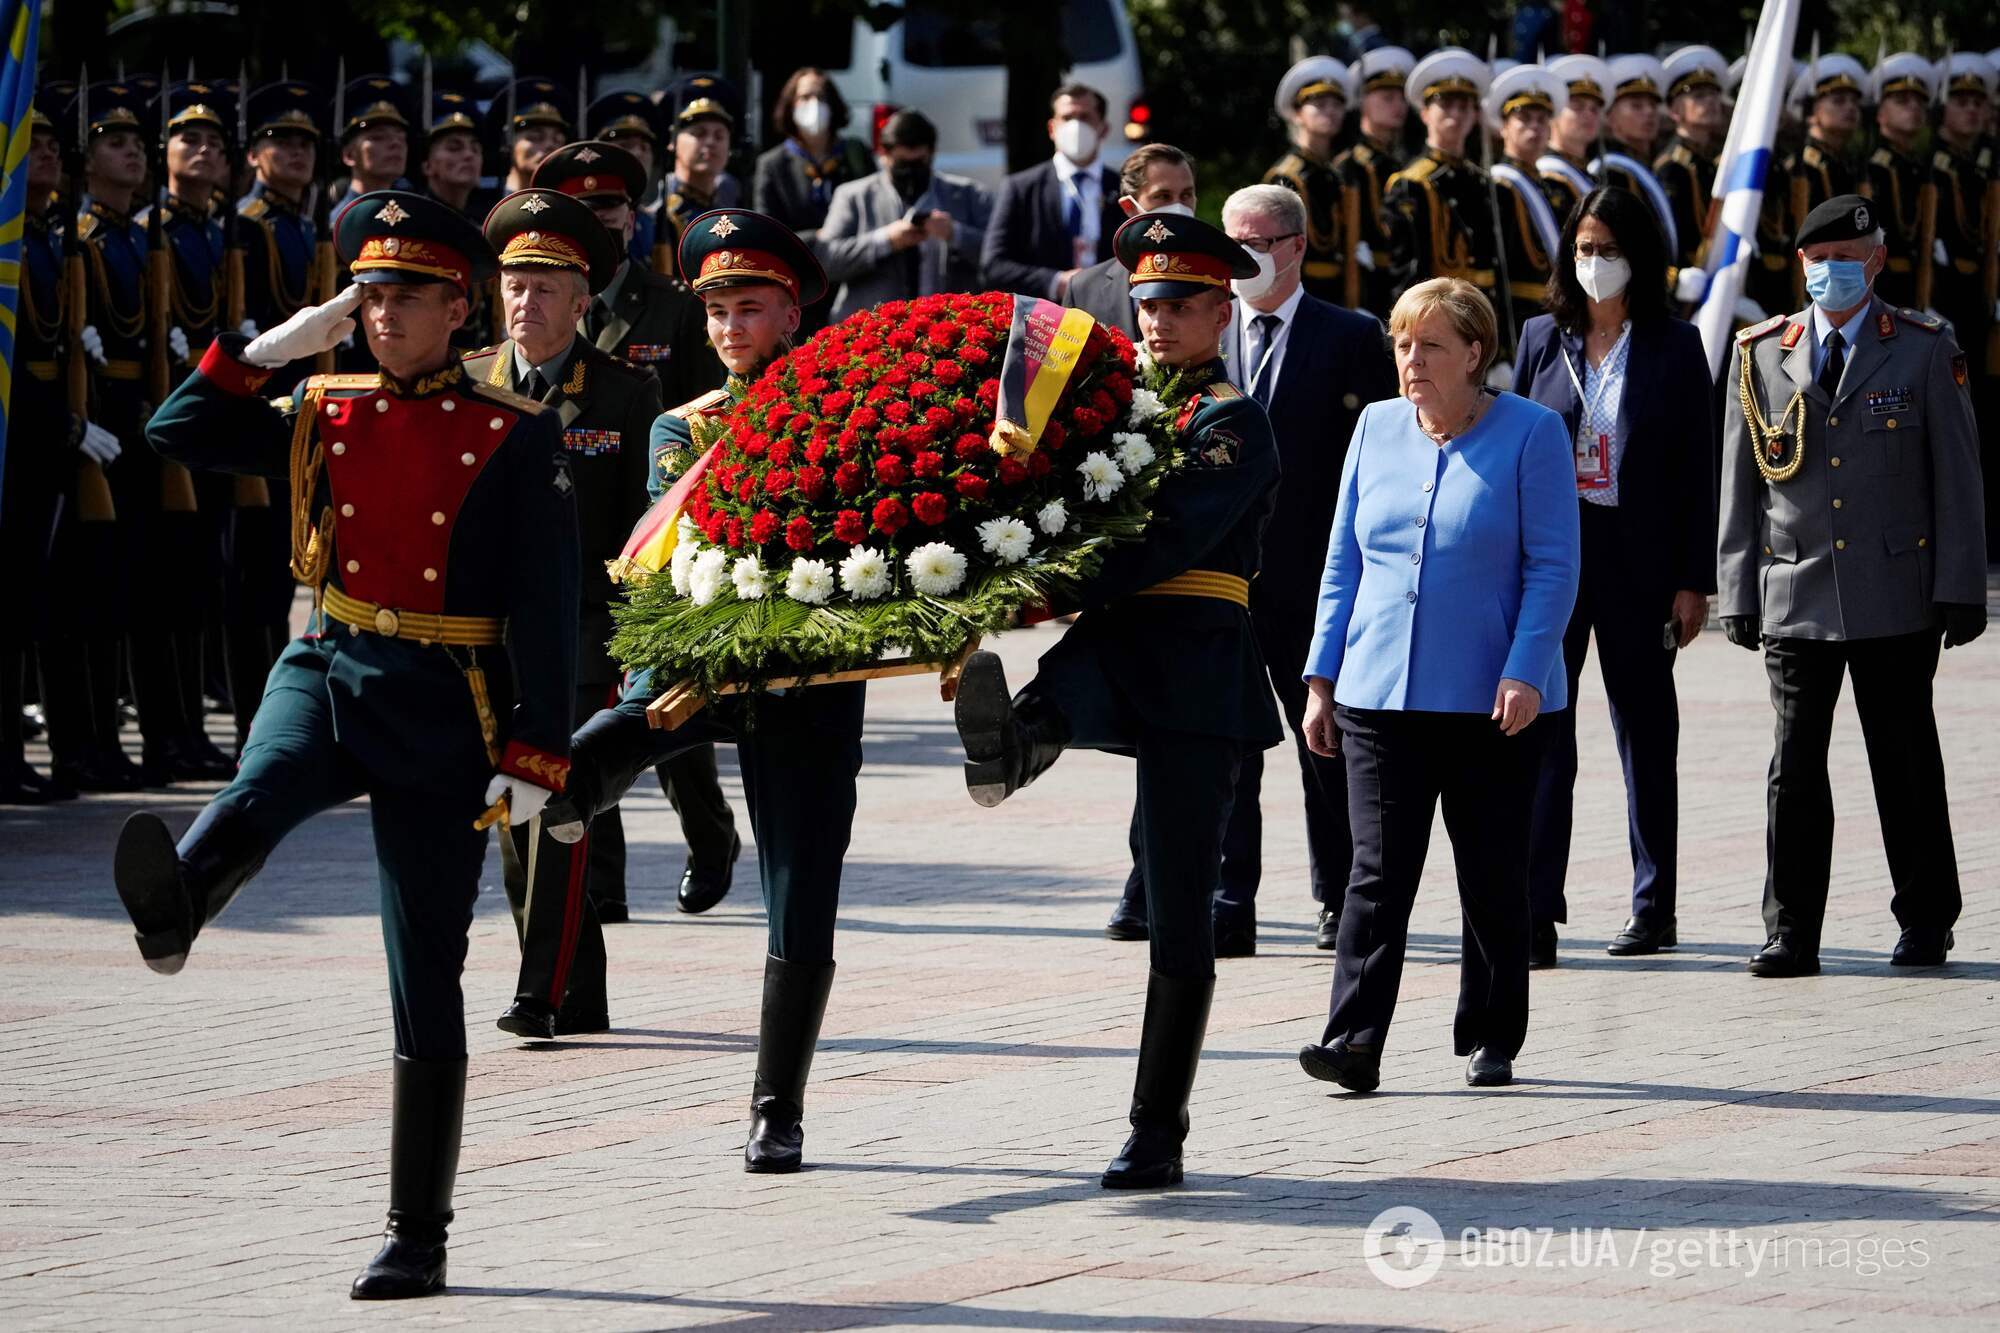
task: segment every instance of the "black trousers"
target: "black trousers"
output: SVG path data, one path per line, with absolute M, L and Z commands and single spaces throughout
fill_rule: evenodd
M 1631 915 L 1647 922 L 1673 921 L 1677 911 L 1678 706 L 1673 674 L 1678 649 L 1666 647 L 1663 635 L 1672 610 L 1671 597 L 1637 593 L 1623 576 L 1618 510 L 1581 502 L 1582 575 L 1576 604 L 1563 641 L 1570 699 L 1574 701 L 1593 635 L 1624 776 L 1633 877 Z M 1531 829 L 1530 894 L 1533 920 L 1538 923 L 1567 922 L 1566 881 L 1572 832 L 1574 788 L 1578 766 L 1575 706 L 1538 718 L 1544 746 Z
M 715 746 L 707 743 L 677 754 L 657 767 L 656 772 L 661 788 L 677 815 L 688 852 L 689 864 L 699 871 L 713 875 L 722 873 L 728 866 L 736 839 L 735 818 L 720 784 Z
M 1827 760 L 1833 714 L 1844 674 L 1851 675 L 1894 892 L 1890 908 L 1900 926 L 1947 929 L 1957 920 L 1962 903 L 1946 796 L 1945 775 L 1933 711 L 1932 686 L 1941 646 L 1937 630 L 1850 642 L 1767 637 L 1764 652 L 1775 715 L 1775 741 L 1768 782 L 1767 863 L 1763 915 L 1768 932 L 1791 932 L 1816 948 L 1827 898 L 1834 819 Z
M 1540 720 L 1510 739 L 1485 715 L 1363 710 L 1339 706 L 1336 713 L 1345 758 L 1355 854 L 1339 931 L 1326 1042 L 1341 1038 L 1378 1048 L 1386 1041 L 1400 985 L 1410 917 L 1426 857 L 1434 815 L 1440 803 L 1453 850 L 1462 912 L 1461 986 L 1454 1024 L 1454 1050 L 1462 1056 L 1483 1045 L 1511 1059 L 1524 1043 L 1528 1019 L 1530 926 L 1527 890 L 1528 825 L 1540 748 Z

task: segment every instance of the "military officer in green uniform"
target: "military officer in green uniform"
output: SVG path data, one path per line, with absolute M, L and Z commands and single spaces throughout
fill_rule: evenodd
M 1360 243 L 1361 195 L 1347 191 L 1334 164 L 1333 144 L 1340 132 L 1352 94 L 1351 78 L 1345 66 L 1330 56 L 1312 56 L 1295 64 L 1281 80 L 1273 103 L 1280 119 L 1288 126 L 1289 151 L 1263 175 L 1264 182 L 1284 185 L 1298 194 L 1306 206 L 1307 230 L 1301 282 L 1309 295 L 1352 308 L 1360 298 L 1360 272 L 1353 260 L 1354 249 Z
M 351 1289 L 357 1300 L 422 1296 L 441 1290 L 467 1076 L 461 977 L 490 820 L 530 823 L 567 776 L 579 581 L 574 481 L 554 410 L 468 375 L 448 343 L 470 286 L 491 274 L 495 257 L 477 228 L 439 203 L 414 194 L 387 191 L 358 198 L 339 218 L 337 245 L 356 285 L 256 338 L 225 332 L 148 426 L 152 448 L 192 467 L 263 476 L 290 496 L 292 571 L 316 593 L 310 629 L 273 668 L 238 774 L 177 842 L 156 813 L 131 815 L 118 841 L 113 876 L 147 964 L 162 974 L 180 971 L 197 934 L 221 912 L 288 833 L 313 815 L 367 794 L 379 869 L 395 1048 L 387 1240 Z M 331 348 L 354 330 L 357 308 L 381 370 L 363 375 L 313 376 L 281 400 L 259 396 L 273 370 Z
M 1215 347 L 1232 314 L 1228 283 L 1257 271 L 1246 249 L 1207 224 L 1177 214 L 1147 213 L 1128 220 L 1115 235 L 1114 251 L 1129 271 L 1143 339 L 1154 361 L 1176 375 L 1185 396 L 1173 404 L 1185 465 L 1161 483 L 1146 540 L 1115 548 L 1083 591 L 1081 617 L 1040 661 L 1036 678 L 1010 698 L 999 656 L 975 651 L 966 662 L 955 705 L 969 792 L 978 804 L 994 807 L 1031 782 L 1071 747 L 1135 755 L 1151 965 L 1127 1143 L 1101 1177 L 1105 1188 L 1148 1188 L 1180 1182 L 1189 1103 L 1214 987 L 1213 899 L 1219 884 L 1223 838 L 1242 755 L 1278 744 L 1283 735 L 1248 614 L 1250 581 L 1258 572 L 1263 528 L 1275 505 L 1280 460 L 1265 411 L 1230 384 Z
M 1358 104 L 1361 130 L 1354 144 L 1335 158 L 1334 167 L 1346 191 L 1356 197 L 1359 219 L 1357 243 L 1352 251 L 1360 287 L 1355 300 L 1339 302 L 1386 319 L 1393 302 L 1392 256 L 1385 213 L 1389 181 L 1402 162 L 1401 133 L 1409 111 L 1404 85 L 1415 62 L 1408 50 L 1387 45 L 1366 53 L 1349 68 Z
M 650 428 L 663 409 L 657 380 L 651 371 L 597 349 L 578 333 L 577 319 L 622 260 L 619 244 L 584 203 L 555 189 L 533 188 L 502 199 L 484 223 L 485 238 L 499 256 L 501 297 L 507 341 L 466 356 L 466 369 L 477 379 L 539 401 L 556 415 L 575 490 L 582 561 L 574 717 L 588 717 L 616 697 L 621 674 L 606 650 L 613 631 L 610 607 L 618 596 L 606 568 L 646 508 Z M 600 873 L 624 881 L 623 842 L 607 864 L 593 838 L 584 873 L 529 887 L 529 830 L 517 824 L 503 847 L 503 883 L 522 939 L 523 956 L 516 1000 L 499 1022 L 501 1029 L 541 1039 L 607 1028 L 604 937 L 588 889 Z
M 1966 358 L 1943 320 L 1915 309 L 1892 307 L 1870 292 L 1886 261 L 1876 202 L 1851 194 L 1828 200 L 1809 214 L 1796 240 L 1812 305 L 1740 332 L 1727 378 L 1719 536 L 1719 610 L 1729 641 L 1749 650 L 1762 646 L 1777 727 L 1768 783 L 1768 859 L 1763 914 L 1769 940 L 1748 966 L 1755 976 L 1786 977 L 1817 973 L 1834 824 L 1826 754 L 1843 676 L 1851 676 L 1894 890 L 1890 907 L 1902 931 L 1889 961 L 1898 966 L 1937 966 L 1945 961 L 1962 903 L 1931 691 L 1940 650 L 1973 641 L 1986 624 L 1986 566 L 1977 439 L 1967 389 Z
M 1408 104 L 1418 109 L 1426 129 L 1426 150 L 1390 178 L 1384 212 L 1397 293 L 1431 277 L 1454 276 L 1470 282 L 1499 307 L 1503 300 L 1497 288 L 1497 235 L 1491 183 L 1486 172 L 1465 157 L 1467 140 L 1478 122 L 1479 102 L 1489 84 L 1485 63 L 1460 48 L 1445 48 L 1419 61 L 1404 83 Z

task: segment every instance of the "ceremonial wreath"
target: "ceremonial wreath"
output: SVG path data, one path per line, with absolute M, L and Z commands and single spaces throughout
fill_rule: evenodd
M 706 690 L 864 667 L 892 649 L 939 662 L 1040 607 L 1064 607 L 1098 567 L 1108 544 L 1142 535 L 1157 485 L 1177 463 L 1170 379 L 1141 373 L 1126 335 L 1044 301 L 985 292 L 886 303 L 836 323 L 769 367 L 725 418 L 696 425 L 696 450 L 672 491 L 642 521 L 614 569 L 630 586 L 611 651 L 625 666 Z

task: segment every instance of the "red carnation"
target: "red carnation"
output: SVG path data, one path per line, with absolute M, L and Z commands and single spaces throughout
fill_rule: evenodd
M 884 409 L 884 415 L 891 421 L 900 425 L 909 421 L 912 410 L 910 402 L 899 400 L 889 403 Z
M 978 402 L 989 412 L 997 410 L 998 382 L 993 380 L 983 381 L 977 393 Z
M 827 417 L 836 418 L 842 417 L 853 403 L 854 396 L 849 390 L 842 390 L 825 396 L 821 401 L 821 410 Z
M 936 363 L 932 372 L 935 379 L 941 384 L 947 386 L 955 386 L 961 381 L 965 373 L 962 365 L 958 361 L 946 360 Z
M 960 326 L 949 321 L 940 321 L 931 327 L 928 334 L 929 341 L 935 346 L 945 350 L 959 344 L 964 332 Z
M 1087 406 L 1079 406 L 1071 414 L 1071 425 L 1081 435 L 1087 437 L 1100 434 L 1104 427 L 1104 420 L 1097 413 Z M 1057 423 L 1051 422 L 1052 427 Z
M 827 452 L 827 445 L 825 439 L 817 435 L 805 446 L 804 455 L 807 461 L 812 464 L 818 464 L 823 461 Z
M 910 386 L 910 393 L 913 398 L 922 398 L 931 396 L 938 392 L 938 386 L 934 383 L 920 380 L 913 382 Z
M 765 456 L 768 450 L 769 442 L 767 437 L 760 433 L 753 433 L 743 442 L 742 449 L 744 456 L 752 458 L 760 458 Z
M 728 516 L 721 512 L 714 512 L 702 525 L 704 536 L 710 544 L 718 544 L 723 540 Z
M 796 474 L 796 485 L 799 493 L 809 500 L 816 501 L 823 495 L 826 485 L 826 474 L 823 468 L 809 465 L 799 469 Z
M 740 480 L 736 488 L 736 498 L 740 501 L 748 501 L 755 492 L 757 487 L 757 480 L 755 476 L 746 474 Z
M 859 449 L 860 438 L 857 432 L 851 429 L 842 432 L 837 440 L 837 449 L 840 456 L 844 459 L 851 459 Z
M 773 468 L 764 475 L 763 488 L 766 494 L 775 497 L 782 496 L 792 487 L 793 473 L 787 468 Z
M 870 381 L 871 377 L 868 371 L 863 367 L 857 366 L 846 372 L 841 378 L 841 383 L 852 391 L 865 387 Z
M 767 508 L 758 510 L 751 521 L 750 532 L 751 541 L 759 545 L 767 544 L 777 536 L 780 526 L 780 519 L 774 511 Z
M 942 523 L 946 516 L 948 506 L 946 497 L 936 492 L 924 492 L 917 495 L 912 502 L 912 509 L 917 519 L 929 526 L 936 526 Z
M 954 455 L 961 460 L 971 460 L 988 452 L 990 447 L 986 438 L 976 434 L 967 433 L 960 436 L 954 446 Z
M 726 544 L 733 549 L 742 546 L 743 532 L 743 525 L 739 518 L 729 517 L 725 526 L 725 536 Z
M 852 496 L 860 492 L 865 483 L 864 471 L 859 464 L 851 461 L 840 464 L 834 474 L 834 483 L 837 490 L 844 496 Z
M 1031 476 L 1038 479 L 1047 476 L 1053 468 L 1053 462 L 1046 451 L 1038 451 L 1028 456 L 1027 466 Z
M 913 458 L 913 471 L 918 478 L 928 478 L 940 475 L 945 460 L 942 455 L 933 451 L 922 451 Z
M 1028 474 L 1025 466 L 1015 458 L 1010 457 L 1001 460 L 998 467 L 998 476 L 1002 484 L 1010 487 L 1019 485 L 1026 479 Z
M 880 423 L 881 415 L 875 408 L 865 406 L 852 413 L 848 420 L 849 430 L 863 432 L 873 429 Z
M 902 485 L 908 478 L 908 467 L 899 456 L 890 455 L 876 458 L 875 467 L 876 478 L 881 484 L 892 487 Z
M 936 438 L 936 431 L 928 424 L 913 425 L 901 433 L 902 440 L 910 449 L 923 449 L 934 443 Z
M 809 519 L 804 515 L 795 515 L 788 522 L 785 529 L 786 543 L 791 550 L 803 552 L 811 549 L 814 543 L 814 537 Z
M 772 432 L 782 431 L 785 422 L 791 413 L 789 405 L 784 403 L 778 403 L 771 407 L 764 417 L 764 430 Z
M 878 502 L 874 507 L 872 513 L 872 520 L 874 528 L 888 536 L 892 536 L 908 523 L 908 515 L 902 501 L 894 497 L 889 497 Z
M 845 509 L 838 512 L 833 525 L 833 535 L 836 540 L 850 544 L 857 544 L 865 539 L 866 531 L 864 517 L 858 510 Z
M 1134 387 L 1130 378 L 1121 374 L 1113 374 L 1106 377 L 1104 383 L 1106 389 L 1119 407 L 1130 406 Z
M 797 413 L 790 418 L 787 424 L 787 431 L 794 436 L 805 434 L 810 430 L 813 423 L 809 417 L 802 413 Z
M 793 445 L 790 440 L 780 439 L 772 442 L 768 451 L 768 457 L 770 462 L 776 465 L 788 464 L 791 460 L 793 452 Z
M 1060 423 L 1054 420 L 1046 422 L 1042 439 L 1042 444 L 1048 449 L 1060 449 L 1066 438 L 1066 434 Z
M 969 500 L 980 501 L 985 499 L 988 489 L 988 483 L 984 478 L 969 472 L 960 475 L 955 482 L 955 488 L 959 494 Z

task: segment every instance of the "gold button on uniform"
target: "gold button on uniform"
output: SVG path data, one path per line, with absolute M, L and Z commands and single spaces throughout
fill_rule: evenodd
M 341 515 L 344 517 L 352 517 L 354 513 L 354 506 L 350 503 L 341 505 Z
M 1891 417 L 1886 420 L 1885 425 L 1887 429 L 1892 430 L 1897 429 L 1898 423 L 1896 418 Z
M 1917 544 L 1919 548 L 1923 548 L 1927 546 L 1927 538 L 1919 537 Z
M 1836 550 L 1844 550 L 1846 545 L 1845 539 L 1837 539 L 1834 544 Z
M 1843 507 L 1843 501 L 1839 498 L 1835 498 L 1832 502 L 1832 508 L 1839 509 Z
M 433 568 L 426 568 L 423 572 L 423 576 L 426 581 L 434 582 L 437 578 L 437 571 Z
M 1836 416 L 1829 416 L 1827 424 L 1830 427 L 1837 427 L 1839 424 L 1839 418 Z
M 387 608 L 379 608 L 376 613 L 374 620 L 374 626 L 378 634 L 395 637 L 399 627 L 399 619 L 396 612 Z
M 358 573 L 360 566 L 358 560 L 350 560 L 346 562 L 345 568 L 348 573 Z
M 1835 456 L 1830 458 L 1830 466 L 1838 468 L 1842 462 L 1839 457 Z
M 389 405 L 387 400 L 379 397 L 375 402 L 375 410 L 379 413 L 386 413 L 389 409 Z
M 435 525 L 441 526 L 446 522 L 446 517 L 442 511 L 434 511 L 431 517 L 431 522 Z
M 334 442 L 330 447 L 331 452 L 336 456 L 343 455 L 347 449 L 343 442 Z
M 454 400 L 447 398 L 440 403 L 441 410 L 447 412 L 451 412 L 455 411 L 456 404 Z

